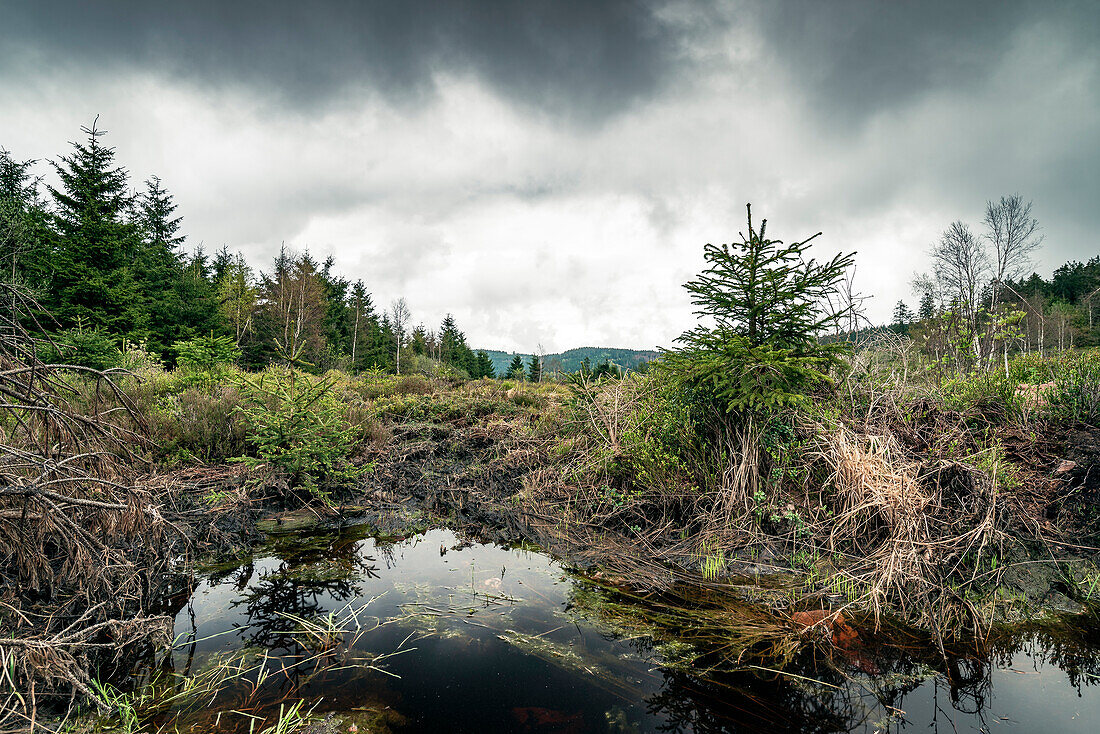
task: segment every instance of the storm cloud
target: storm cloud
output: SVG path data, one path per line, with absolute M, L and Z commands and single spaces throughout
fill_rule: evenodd
M 428 101 L 435 92 L 435 74 L 441 70 L 474 73 L 500 95 L 540 111 L 588 122 L 602 119 L 656 93 L 682 69 L 690 27 L 659 17 L 657 6 L 625 0 L 540 0 L 517 2 L 502 0 L 400 0 L 345 0 L 253 2 L 49 2 L 12 4 L 5 9 L 4 67 L 23 73 L 45 66 L 113 73 L 133 67 L 160 72 L 168 78 L 196 85 L 229 89 L 241 85 L 271 96 L 288 109 L 308 113 L 319 105 L 352 104 L 363 91 L 377 92 L 392 102 L 412 106 Z
M 816 248 L 859 251 L 857 286 L 872 295 L 871 317 L 884 322 L 916 271 L 927 268 L 926 248 L 954 218 L 978 224 L 985 200 L 1018 191 L 1033 203 L 1047 239 L 1037 270 L 1100 254 L 1100 13 L 1096 3 L 789 1 L 696 2 L 348 2 L 306 3 L 5 3 L 0 13 L 0 143 L 19 158 L 55 157 L 96 114 L 136 180 L 158 174 L 176 196 L 191 246 L 239 248 L 261 268 L 282 243 L 335 257 L 342 273 L 366 280 L 380 303 L 405 295 L 417 319 L 432 324 L 450 310 L 477 347 L 530 349 L 540 341 L 550 352 L 588 343 L 647 348 L 669 344 L 693 319 L 681 285 L 700 267 L 703 243 L 736 239 L 747 201 L 772 221 L 770 231 L 787 239 L 825 231 Z

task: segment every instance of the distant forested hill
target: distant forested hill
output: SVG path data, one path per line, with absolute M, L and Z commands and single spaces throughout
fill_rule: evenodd
M 567 372 L 577 371 L 586 357 L 593 368 L 603 361 L 607 360 L 625 369 L 635 369 L 640 363 L 651 361 L 658 356 L 658 351 L 597 347 L 581 347 L 554 354 L 545 355 L 544 369 L 546 373 L 552 373 L 556 370 Z M 486 350 L 492 361 L 495 372 L 499 377 L 505 374 L 516 353 L 512 353 L 494 350 Z M 531 358 L 530 354 L 519 353 L 525 363 Z

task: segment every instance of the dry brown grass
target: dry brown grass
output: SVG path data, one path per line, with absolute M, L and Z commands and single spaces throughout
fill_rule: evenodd
M 877 623 L 886 612 L 948 635 L 948 627 L 960 636 L 986 618 L 968 600 L 988 582 L 991 560 L 1000 554 L 1006 536 L 1004 504 L 987 472 L 957 460 L 978 445 L 963 416 L 936 409 L 927 414 L 932 424 L 900 406 L 925 394 L 924 387 L 906 381 L 908 344 L 895 339 L 862 364 L 863 377 L 841 386 L 840 411 L 825 420 L 817 411 L 803 411 L 795 427 L 796 441 L 781 459 L 766 447 L 769 426 L 759 420 L 715 417 L 706 456 L 700 459 L 708 481 L 674 484 L 642 482 L 622 457 L 625 435 L 647 419 L 645 399 L 652 388 L 645 379 L 577 384 L 565 435 L 548 449 L 549 461 L 527 474 L 518 501 L 531 527 L 555 546 L 656 588 L 664 587 L 689 557 L 700 570 L 708 560 L 710 579 L 694 575 L 694 583 L 713 587 L 743 584 L 729 575 L 745 568 L 768 569 L 806 579 L 800 592 L 818 601 L 847 597 L 846 605 L 871 611 Z M 960 444 L 943 460 L 941 431 Z

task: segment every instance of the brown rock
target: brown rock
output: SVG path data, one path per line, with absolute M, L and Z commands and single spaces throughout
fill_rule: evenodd
M 1077 464 L 1076 462 L 1069 460 L 1063 460 L 1055 470 L 1054 473 L 1057 474 L 1061 474 L 1069 472 L 1076 468 Z

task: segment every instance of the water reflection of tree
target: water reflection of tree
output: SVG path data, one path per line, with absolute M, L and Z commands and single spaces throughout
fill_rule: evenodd
M 675 734 L 760 731 L 837 732 L 850 730 L 851 717 L 843 710 L 836 710 L 833 697 L 807 696 L 786 681 L 767 680 L 753 676 L 744 676 L 736 681 L 728 678 L 721 682 L 701 678 L 684 672 L 667 671 L 661 691 L 647 700 L 647 711 L 666 720 L 658 729 Z
M 1080 693 L 1081 688 L 1100 683 L 1100 657 L 1097 653 L 1100 648 L 1100 621 L 1094 613 L 1067 622 L 1057 623 L 1038 628 L 1033 634 L 1008 636 L 993 642 L 991 654 L 1001 667 L 1009 667 L 1017 654 L 1025 654 L 1038 664 L 1045 664 L 1060 669 L 1065 673 L 1070 684 Z
M 243 648 L 237 654 L 247 672 L 242 678 L 233 677 L 218 687 L 215 709 L 243 711 L 253 716 L 270 716 L 280 704 L 298 698 L 311 699 L 321 694 L 327 670 L 342 663 L 347 650 L 338 635 L 328 646 L 307 635 L 293 634 L 299 624 L 292 618 L 314 619 L 337 609 L 363 594 L 361 580 L 377 576 L 376 560 L 362 552 L 363 531 L 357 527 L 328 533 L 313 533 L 280 537 L 234 567 L 223 567 L 206 579 L 212 585 L 230 583 L 239 594 L 229 605 L 245 618 L 237 627 Z M 255 647 L 265 649 L 263 657 L 248 650 Z M 190 655 L 185 668 L 190 672 Z
M 309 542 L 276 546 L 278 564 L 275 568 L 262 570 L 257 577 L 252 571 L 240 597 L 231 603 L 231 607 L 243 610 L 246 621 L 242 628 L 242 636 L 251 644 L 263 647 L 277 654 L 302 654 L 301 648 L 294 636 L 285 634 L 294 628 L 294 623 L 287 615 L 307 619 L 323 614 L 363 594 L 361 579 L 377 577 L 377 566 L 374 558 L 362 553 L 357 538 L 348 538 L 345 533 L 308 538 Z
M 647 700 L 648 712 L 666 720 L 661 731 L 713 733 L 722 732 L 784 731 L 820 734 L 864 729 L 886 731 L 902 728 L 907 696 L 922 686 L 929 693 L 928 721 L 917 722 L 933 731 L 958 732 L 960 716 L 967 718 L 971 727 L 986 731 L 994 699 L 994 671 L 1010 666 L 1015 655 L 1025 653 L 1036 663 L 1059 667 L 1074 687 L 1096 683 L 1100 665 L 1094 631 L 1077 627 L 1009 637 L 973 654 L 942 655 L 939 651 L 882 646 L 861 664 L 873 661 L 875 674 L 863 673 L 834 659 L 835 668 L 806 655 L 785 668 L 784 675 L 762 676 L 746 673 L 731 673 L 703 676 L 683 671 L 666 671 L 661 691 Z M 938 671 L 928 678 L 928 670 Z

